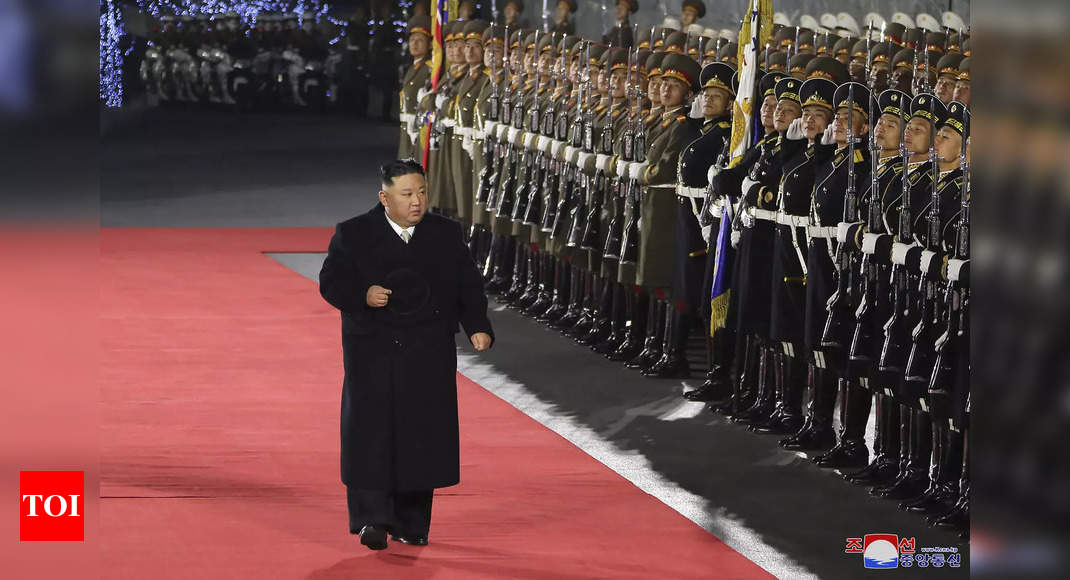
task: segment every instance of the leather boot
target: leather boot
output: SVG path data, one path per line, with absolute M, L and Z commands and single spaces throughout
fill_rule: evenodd
M 856 485 L 877 486 L 885 485 L 892 482 L 898 473 L 899 451 L 899 405 L 892 399 L 876 392 L 873 396 L 876 409 L 876 425 L 875 454 L 871 462 L 862 470 L 844 475 L 848 482 Z
M 733 422 L 740 422 L 749 424 L 748 430 L 755 431 L 759 425 L 768 423 L 775 409 L 777 379 L 776 374 L 784 369 L 778 367 L 776 355 L 777 350 L 775 345 L 766 344 L 759 355 L 758 394 L 753 405 L 746 411 L 744 421 L 737 417 L 733 417 Z
M 606 339 L 592 346 L 594 351 L 605 356 L 613 353 L 627 338 L 625 298 L 625 290 L 621 284 L 611 281 L 610 332 Z
M 662 355 L 656 362 L 643 372 L 643 376 L 654 378 L 688 378 L 690 374 L 690 366 L 686 356 L 687 341 L 692 321 L 687 313 L 669 305 L 667 312 L 666 329 L 664 338 Z
M 527 274 L 523 292 L 512 306 L 523 311 L 532 305 L 538 298 L 541 267 L 541 254 L 532 243 L 527 260 Z
M 908 437 L 909 443 L 906 461 L 901 461 L 900 471 L 896 479 L 891 485 L 873 488 L 870 493 L 878 497 L 896 500 L 901 500 L 919 495 L 929 484 L 927 471 L 931 452 L 931 423 L 927 413 L 914 409 L 910 409 L 909 420 L 910 424 Z
M 513 265 L 511 283 L 509 287 L 502 296 L 502 300 L 508 305 L 515 303 L 523 293 L 525 286 L 526 278 L 527 256 L 531 249 L 529 245 L 518 240 L 514 240 L 516 250 Z
M 492 250 L 485 273 L 490 275 L 490 281 L 487 285 L 487 292 L 497 295 L 507 291 L 510 285 L 510 279 L 508 275 L 512 268 L 511 260 L 515 253 L 513 246 L 513 241 L 509 236 L 496 235 L 497 245 Z
M 563 331 L 574 325 L 581 315 L 582 307 L 584 275 L 584 271 L 569 261 L 569 278 L 568 305 L 565 312 L 562 316 L 555 320 L 550 320 L 550 326 L 555 329 Z
M 870 392 L 855 381 L 844 378 L 841 381 L 841 404 L 840 417 L 841 423 L 838 442 L 831 450 L 815 459 L 817 465 L 824 468 L 845 469 L 857 469 L 867 466 L 869 458 L 869 452 L 864 439 L 865 429 L 870 413 L 872 398 Z
M 759 337 L 752 335 L 746 335 L 737 338 L 738 343 L 732 363 L 732 394 L 728 399 L 719 404 L 711 405 L 711 409 L 725 415 L 730 418 L 735 415 L 744 411 L 753 404 L 756 388 L 760 353 L 762 341 Z
M 793 436 L 779 442 L 780 446 L 789 450 L 814 451 L 820 450 L 833 446 L 835 438 L 832 426 L 832 415 L 835 404 L 836 390 L 836 377 L 826 369 L 818 366 L 811 360 L 809 366 L 810 383 L 808 387 L 811 397 L 808 407 L 807 419 L 809 423 Z
M 597 302 L 593 310 L 594 319 L 590 329 L 586 334 L 578 339 L 579 343 L 589 347 L 593 347 L 608 339 L 612 331 L 612 321 L 611 312 L 612 308 L 613 288 L 616 284 L 608 276 L 603 279 L 599 289 Z
M 970 489 L 969 472 L 969 455 L 968 438 L 964 431 L 962 439 L 962 456 L 961 471 L 958 483 L 958 497 L 953 507 L 945 512 L 933 516 L 928 519 L 928 523 L 933 526 L 957 528 L 968 528 L 969 522 L 969 493 Z
M 773 362 L 773 368 L 775 404 L 773 412 L 765 421 L 752 425 L 751 430 L 763 434 L 774 434 L 789 435 L 798 431 L 802 423 L 801 412 L 792 398 L 797 390 L 790 390 L 789 383 L 794 380 L 798 380 L 798 366 L 794 360 L 783 352 L 782 346 L 778 344 L 771 352 L 769 356 Z
M 901 509 L 925 515 L 933 515 L 945 513 L 958 499 L 957 492 L 962 444 L 961 434 L 951 430 L 945 420 L 933 421 L 933 471 L 930 476 L 930 485 L 922 495 L 912 501 L 907 501 L 900 505 Z
M 723 347 L 724 343 L 734 340 L 729 329 L 722 328 L 717 330 L 713 337 L 708 337 L 706 341 L 707 345 L 708 367 L 704 382 L 694 390 L 684 393 L 684 398 L 691 401 L 713 402 L 724 400 L 731 396 L 731 387 L 730 368 L 731 352 Z
M 587 271 L 585 277 L 585 287 L 583 304 L 583 308 L 579 318 L 575 324 L 563 333 L 569 336 L 576 340 L 583 338 L 590 331 L 594 324 L 595 320 L 595 312 L 597 308 L 598 291 L 600 287 L 600 277 L 592 271 Z
M 549 309 L 553 299 L 554 281 L 553 257 L 545 252 L 541 252 L 539 262 L 539 279 L 537 293 L 537 299 L 523 311 L 526 316 L 537 318 Z
M 546 311 L 537 316 L 537 320 L 548 322 L 556 321 L 566 313 L 567 309 L 569 289 L 569 262 L 561 259 L 554 260 L 553 275 L 553 291 L 550 304 Z
M 625 290 L 627 326 L 626 339 L 614 352 L 607 355 L 608 360 L 623 362 L 629 361 L 638 355 L 643 348 L 643 341 L 647 325 L 648 299 L 642 288 L 637 286 L 634 290 L 630 291 Z
M 626 363 L 626 368 L 639 369 L 644 369 L 654 364 L 661 357 L 661 345 L 663 337 L 663 326 L 666 304 L 655 297 L 655 295 L 651 295 L 648 310 L 647 330 L 643 350 L 637 355 Z

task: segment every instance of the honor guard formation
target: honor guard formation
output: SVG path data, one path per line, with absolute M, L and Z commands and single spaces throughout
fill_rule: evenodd
M 627 23 L 639 0 L 619 0 L 616 26 L 597 41 L 571 35 L 575 2 L 560 2 L 558 25 L 549 32 L 522 27 L 522 2 L 509 2 L 511 19 L 499 25 L 477 20 L 450 21 L 444 26 L 445 60 L 437 90 L 432 90 L 429 51 L 430 19 L 418 15 L 407 24 L 411 57 L 400 92 L 399 156 L 424 160 L 429 176 L 429 207 L 465 225 L 470 250 L 496 299 L 612 360 L 651 378 L 688 378 L 694 371 L 685 354 L 690 337 L 706 339 L 705 382 L 683 395 L 759 434 L 777 435 L 782 448 L 808 453 L 820 467 L 839 470 L 849 482 L 940 525 L 968 534 L 969 494 L 969 212 L 970 49 L 967 31 L 898 15 L 889 21 L 871 13 L 862 29 L 850 15 L 792 27 L 778 17 L 772 42 L 760 48 L 755 104 L 756 140 L 734 163 L 729 153 L 742 52 L 732 36 L 692 25 L 707 12 L 701 0 L 685 0 L 679 30 L 663 25 L 644 30 Z M 871 449 L 865 435 L 871 415 L 877 428 Z

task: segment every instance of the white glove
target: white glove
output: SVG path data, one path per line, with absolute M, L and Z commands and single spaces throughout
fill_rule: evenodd
M 955 281 L 959 280 L 962 269 L 969 261 L 969 259 L 964 260 L 956 259 L 952 259 L 948 261 L 948 280 Z
M 474 142 L 470 135 L 465 135 L 462 140 L 462 149 L 467 153 L 469 158 L 472 158 L 474 155 Z
M 704 119 L 703 111 L 705 98 L 705 93 L 700 93 L 693 99 L 688 117 L 694 119 Z
M 629 178 L 635 180 L 641 180 L 642 175 L 646 170 L 649 164 L 649 162 L 638 163 L 634 162 L 631 165 L 629 173 Z
M 733 229 L 730 238 L 732 248 L 737 248 L 741 238 L 741 232 Z
M 553 156 L 561 160 L 563 151 L 565 151 L 567 146 L 564 141 L 553 140 L 552 146 Z
M 901 265 L 905 265 L 905 260 L 907 255 L 907 251 L 913 246 L 898 242 L 893 244 L 892 251 L 891 260 L 893 264 Z
M 701 236 L 708 246 L 710 238 L 712 231 L 712 224 L 710 225 L 705 225 L 701 226 Z
M 630 165 L 630 162 L 618 159 L 615 170 L 615 174 L 621 177 L 628 177 L 628 169 Z
M 598 154 L 596 157 L 596 168 L 604 172 L 609 171 L 609 163 L 611 159 L 609 156 L 602 154 Z
M 744 178 L 742 183 L 741 194 L 745 196 L 750 190 L 754 185 L 760 183 L 748 177 Z
M 440 110 L 447 99 L 446 95 L 442 94 L 438 94 L 435 98 L 435 108 Z
M 928 250 L 923 250 L 921 255 L 919 267 L 919 271 L 924 274 L 928 272 L 932 261 L 936 255 L 935 252 Z
M 417 101 L 418 103 L 422 101 L 429 93 L 430 92 L 426 87 L 422 87 L 418 90 L 417 97 Z
M 708 183 L 712 183 L 714 179 L 720 172 L 720 168 L 718 164 L 714 162 L 710 167 L 707 172 Z
M 831 145 L 835 143 L 833 135 L 834 129 L 834 124 L 830 123 L 826 128 L 823 133 L 820 142 L 823 145 Z
M 579 155 L 577 165 L 581 170 L 586 167 L 587 161 L 589 159 L 593 156 L 592 154 L 580 151 L 578 155 Z
M 802 118 L 797 118 L 791 122 L 788 129 L 785 134 L 785 137 L 790 140 L 799 140 L 805 138 L 805 133 L 802 126 Z
M 742 224 L 747 228 L 753 228 L 755 224 L 756 219 L 750 211 L 743 211 L 741 218 Z
M 881 234 L 871 233 L 865 233 L 863 236 L 863 253 L 870 255 L 874 254 L 876 243 Z
M 840 222 L 837 227 L 837 234 L 836 238 L 838 243 L 847 243 L 850 229 L 854 225 L 857 223 L 844 222 Z

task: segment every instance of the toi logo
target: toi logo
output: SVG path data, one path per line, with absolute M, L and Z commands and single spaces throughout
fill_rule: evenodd
M 20 499 L 20 541 L 84 541 L 84 471 L 21 471 L 19 495 Z

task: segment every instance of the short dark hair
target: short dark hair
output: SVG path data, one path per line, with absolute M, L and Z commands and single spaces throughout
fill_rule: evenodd
M 411 157 L 410 158 L 394 160 L 380 167 L 380 174 L 383 188 L 393 185 L 395 178 L 414 173 L 425 176 L 424 170 L 421 164 Z

